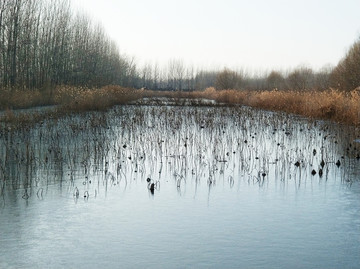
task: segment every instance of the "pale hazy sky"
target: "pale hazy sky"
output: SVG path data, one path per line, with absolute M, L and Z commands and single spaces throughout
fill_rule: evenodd
M 282 69 L 293 68 L 303 64 L 317 69 L 327 64 L 336 65 L 345 54 L 347 50 L 360 36 L 360 0 L 253 0 L 249 1 L 241 0 L 82 0 L 72 0 L 74 8 L 80 9 L 89 15 L 94 22 L 100 22 L 108 34 L 118 45 L 121 52 L 136 57 L 139 64 L 146 62 L 156 62 L 163 64 L 172 59 L 181 59 L 187 64 L 192 64 L 196 67 L 205 68 L 221 68 L 225 66 L 232 68 L 242 68 L 254 70 Z

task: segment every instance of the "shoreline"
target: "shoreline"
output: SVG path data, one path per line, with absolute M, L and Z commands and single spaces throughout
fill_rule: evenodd
M 29 93 L 26 94 L 27 103 L 23 102 L 21 107 L 12 109 L 0 109 L 0 124 L 16 126 L 20 124 L 29 125 L 39 122 L 48 118 L 56 118 L 75 113 L 83 113 L 93 111 L 106 111 L 117 105 L 165 105 L 188 106 L 247 106 L 258 109 L 297 115 L 314 120 L 329 120 L 337 123 L 355 126 L 360 126 L 360 89 L 358 88 L 350 92 L 345 92 L 333 89 L 322 91 L 311 90 L 301 91 L 282 91 L 276 90 L 261 91 L 239 90 L 216 90 L 212 88 L 208 88 L 203 91 L 184 92 L 179 90 L 174 92 L 124 88 L 119 86 L 108 86 L 98 89 L 86 89 L 66 86 L 54 91 L 52 98 L 40 105 L 35 105 Z M 40 98 L 37 91 L 34 98 Z M 8 100 L 10 108 L 13 100 Z

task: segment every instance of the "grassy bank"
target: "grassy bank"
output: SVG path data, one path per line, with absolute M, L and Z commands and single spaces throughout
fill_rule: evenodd
M 276 111 L 282 111 L 288 113 L 292 113 L 315 119 L 325 119 L 352 125 L 360 125 L 360 88 L 347 92 L 331 89 L 324 91 L 281 91 L 275 90 L 267 91 L 227 90 L 217 91 L 213 88 L 208 88 L 204 91 L 186 92 L 171 92 L 129 89 L 117 86 L 107 86 L 102 88 L 96 89 L 63 86 L 56 88 L 50 92 L 31 91 L 25 92 L 16 91 L 11 93 L 4 91 L 1 92 L 0 101 L 1 99 L 0 108 L 7 111 L 0 117 L 0 121 L 26 124 L 26 122 L 39 121 L 43 116 L 29 116 L 24 113 L 14 113 L 13 109 L 32 107 L 42 105 L 56 105 L 57 108 L 47 115 L 53 118 L 69 113 L 95 110 L 100 111 L 105 110 L 115 105 L 125 104 L 138 99 L 146 97 L 166 97 L 178 99 L 187 98 L 193 99 L 198 98 L 204 98 L 214 100 L 219 103 L 232 105 L 236 104 L 245 105 L 261 109 Z
M 324 91 L 307 90 L 299 91 L 280 91 L 276 90 L 262 91 L 234 90 L 224 90 L 218 91 L 213 88 L 208 88 L 203 91 L 197 91 L 188 93 L 184 92 L 157 92 L 145 91 L 146 96 L 160 96 L 180 98 L 205 98 L 214 100 L 219 103 L 231 104 L 232 105 L 237 104 L 244 105 L 266 110 L 277 111 L 296 114 L 315 119 L 324 119 L 351 125 L 360 125 L 360 88 L 347 92 L 331 89 Z
M 46 119 L 54 119 L 62 117 L 70 113 L 78 113 L 90 111 L 104 111 L 115 105 L 125 104 L 131 101 L 141 98 L 143 91 L 139 90 L 125 88 L 117 86 L 108 86 L 98 89 L 94 89 L 65 86 L 61 86 L 49 91 L 4 91 L 0 91 L 0 122 L 6 123 L 2 127 L 11 128 L 25 128 L 32 124 L 40 122 Z M 29 108 L 39 107 L 40 106 L 54 106 L 47 109 L 33 110 Z M 19 109 L 29 109 L 23 111 Z
M 276 90 L 266 91 L 239 91 L 231 90 L 217 91 L 212 88 L 208 88 L 200 95 L 202 95 L 220 102 L 231 104 L 240 104 L 267 110 L 280 111 L 296 114 L 315 119 L 325 119 L 352 125 L 360 125 L 360 88 L 350 92 L 346 92 L 333 89 L 322 91 L 306 90 L 308 91 L 280 91 Z
M 117 86 L 108 86 L 96 89 L 81 87 L 59 86 L 50 90 L 15 90 L 11 91 L 7 90 L 0 90 L 0 110 L 13 109 L 20 109 L 31 108 L 36 106 L 51 105 L 56 105 L 72 111 L 103 110 L 117 104 L 123 104 L 141 97 L 141 91 Z

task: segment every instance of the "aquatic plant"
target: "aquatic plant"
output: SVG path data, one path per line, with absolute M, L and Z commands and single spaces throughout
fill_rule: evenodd
M 49 185 L 58 184 L 66 186 L 66 195 L 77 199 L 82 195 L 86 200 L 106 196 L 108 191 L 127 188 L 136 182 L 144 181 L 150 192 L 157 190 L 161 193 L 159 184 L 171 184 L 182 195 L 190 190 L 196 192 L 196 188 L 206 184 L 209 192 L 218 186 L 225 185 L 230 188 L 244 184 L 256 184 L 262 188 L 271 182 L 282 182 L 287 185 L 294 180 L 296 186 L 310 180 L 325 180 L 334 175 L 340 176 L 345 184 L 356 180 L 356 164 L 360 151 L 356 141 L 358 133 L 356 128 L 349 126 L 340 126 L 331 122 L 313 121 L 283 113 L 266 112 L 248 107 L 174 106 L 136 106 L 130 105 L 117 107 L 106 112 L 93 112 L 65 115 L 57 120 L 47 119 L 35 127 L 5 130 L 0 135 L 0 179 L 7 183 L 2 186 L 2 193 L 11 190 L 18 190 L 28 199 L 46 199 Z

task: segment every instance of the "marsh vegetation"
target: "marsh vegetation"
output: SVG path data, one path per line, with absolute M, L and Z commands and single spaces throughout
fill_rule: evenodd
M 320 177 L 327 178 L 329 172 L 341 175 L 342 182 L 352 182 L 356 179 L 351 176 L 360 155 L 358 128 L 344 125 L 338 125 L 330 121 L 310 121 L 306 119 L 282 113 L 266 112 L 242 106 L 229 107 L 225 106 L 170 106 L 164 98 L 161 105 L 141 106 L 132 105 L 116 107 L 107 112 L 91 112 L 80 115 L 69 115 L 57 120 L 48 119 L 38 123 L 36 127 L 20 129 L 2 129 L 0 134 L 2 143 L 0 168 L 2 181 L 10 186 L 25 190 L 32 187 L 44 185 L 44 175 L 36 176 L 39 171 L 52 172 L 55 164 L 63 177 L 57 179 L 74 184 L 76 178 L 88 178 L 93 173 L 104 174 L 101 180 L 124 184 L 134 178 L 144 179 L 149 178 L 161 180 L 163 171 L 170 171 L 175 178 L 182 179 L 190 178 L 210 183 L 219 177 L 228 178 L 241 178 L 247 181 L 264 182 L 276 178 L 281 181 L 302 176 L 307 178 L 311 171 L 322 169 L 324 173 Z M 335 165 L 338 160 L 343 164 L 339 168 Z M 56 182 L 56 176 L 49 177 Z
M 110 240 L 112 248 L 108 253 L 115 255 L 127 266 L 177 266 L 179 260 L 173 256 L 173 263 L 163 256 L 169 238 L 176 236 L 175 252 L 187 263 L 201 267 L 217 264 L 259 266 L 269 260 L 280 266 L 315 262 L 320 266 L 335 265 L 349 267 L 357 263 L 359 242 L 357 237 L 359 213 L 358 200 L 360 187 L 358 178 L 360 153 L 358 130 L 354 127 L 335 124 L 329 121 L 312 121 L 282 113 L 266 112 L 243 106 L 174 106 L 164 102 L 156 105 L 134 105 L 115 107 L 107 112 L 89 112 L 85 114 L 67 115 L 57 120 L 47 119 L 30 128 L 18 129 L 3 129 L 0 134 L 0 171 L 1 187 L 0 198 L 1 230 L 7 231 L 1 241 L 2 263 L 25 267 L 29 261 L 16 258 L 26 252 L 36 253 L 47 247 L 54 234 L 60 234 L 54 268 L 69 264 L 83 266 L 97 263 L 91 254 L 98 248 L 103 253 L 111 235 L 116 240 Z M 292 254 L 280 263 L 264 253 L 263 259 L 252 260 L 252 254 L 271 245 L 274 251 L 283 251 L 292 236 L 306 258 L 299 259 Z M 185 253 L 182 246 L 194 243 L 198 236 L 211 247 L 222 248 L 227 245 L 226 252 L 217 251 L 211 255 L 217 259 L 211 260 L 209 247 L 197 248 L 199 260 Z M 14 233 L 9 230 L 9 222 L 23 223 L 27 236 L 19 240 L 13 240 Z M 53 258 L 51 251 L 44 255 L 33 255 L 29 260 L 34 264 L 44 264 Z M 67 244 L 82 234 L 80 248 L 74 249 Z M 316 249 L 309 247 L 316 240 L 321 240 L 326 237 L 327 244 L 318 244 Z M 75 262 L 77 254 L 87 258 L 80 264 Z M 247 251 L 243 259 L 236 253 L 239 248 Z M 111 267 L 118 263 L 110 258 L 104 262 Z M 282 234 L 286 231 L 289 236 L 274 237 L 268 233 Z M 33 237 L 36 243 L 28 246 L 28 236 Z M 213 241 L 207 236 L 210 231 L 218 240 Z M 38 233 L 33 225 L 40 225 L 42 232 Z M 262 242 L 254 243 L 258 235 L 262 237 Z M 95 230 L 96 243 L 90 243 Z M 328 238 L 327 234 L 336 232 L 337 236 Z M 64 250 L 64 246 L 73 253 L 74 257 Z M 303 231 L 295 231 L 293 227 L 302 227 Z M 126 241 L 126 248 L 119 246 Z M 343 237 L 349 238 L 345 245 Z M 336 249 L 347 249 L 340 253 Z

